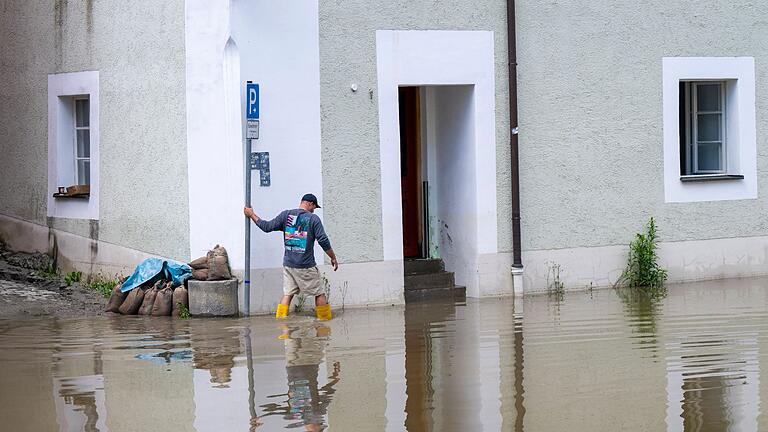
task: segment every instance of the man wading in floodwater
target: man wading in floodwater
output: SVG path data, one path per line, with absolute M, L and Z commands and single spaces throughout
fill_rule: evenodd
M 283 296 L 276 309 L 276 318 L 287 317 L 292 298 L 301 291 L 315 298 L 317 319 L 330 320 L 332 316 L 330 307 L 322 290 L 322 285 L 319 272 L 317 268 L 314 256 L 314 242 L 317 241 L 331 260 L 334 271 L 338 269 L 337 259 L 319 217 L 313 213 L 319 207 L 316 197 L 312 194 L 307 194 L 302 197 L 299 209 L 285 210 L 272 220 L 266 221 L 262 219 L 249 207 L 244 207 L 244 214 L 252 220 L 263 232 L 267 233 L 280 230 L 284 232 L 284 242 L 285 250 L 283 264 Z

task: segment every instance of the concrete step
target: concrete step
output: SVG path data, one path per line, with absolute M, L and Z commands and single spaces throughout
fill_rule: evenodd
M 404 275 L 411 275 L 437 273 L 444 272 L 444 265 L 442 259 L 408 259 L 404 261 Z
M 455 284 L 454 273 L 450 272 L 441 271 L 436 273 L 416 274 L 406 275 L 404 279 L 405 291 L 412 290 L 442 288 L 452 288 Z
M 437 299 L 450 299 L 456 301 L 461 301 L 466 299 L 466 287 L 460 286 L 454 286 L 450 287 L 405 290 L 404 295 L 405 301 L 410 302 Z

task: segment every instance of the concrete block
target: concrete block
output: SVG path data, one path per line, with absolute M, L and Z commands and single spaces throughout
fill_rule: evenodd
M 190 314 L 194 316 L 230 316 L 237 315 L 239 311 L 238 306 L 238 279 L 230 279 L 219 281 L 207 281 L 189 280 L 188 285 Z

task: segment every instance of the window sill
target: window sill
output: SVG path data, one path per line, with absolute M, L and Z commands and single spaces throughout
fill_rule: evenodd
M 704 174 L 702 175 L 684 175 L 680 177 L 680 182 L 704 182 L 708 181 L 737 180 L 744 180 L 744 175 L 722 174 Z
M 55 193 L 54 192 L 53 197 L 57 199 L 89 199 L 90 195 L 89 193 L 73 194 L 71 195 L 64 193 L 65 194 Z

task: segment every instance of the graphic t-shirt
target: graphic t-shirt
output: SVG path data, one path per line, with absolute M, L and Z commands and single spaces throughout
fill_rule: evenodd
M 326 252 L 332 247 L 325 232 L 320 217 L 303 209 L 294 209 L 281 212 L 277 217 L 269 221 L 259 220 L 256 224 L 262 231 L 269 232 L 281 230 L 284 234 L 284 245 L 285 249 L 283 266 L 293 268 L 310 268 L 316 266 L 313 250 L 315 239 Z

